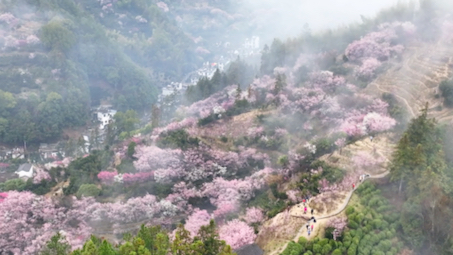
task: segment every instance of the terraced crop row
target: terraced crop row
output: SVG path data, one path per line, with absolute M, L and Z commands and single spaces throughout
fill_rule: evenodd
M 440 82 L 450 77 L 452 73 L 453 63 L 453 48 L 445 42 L 438 42 L 437 44 L 423 45 L 419 47 L 408 48 L 402 58 L 407 60 L 381 74 L 375 81 L 371 82 L 365 91 L 370 94 L 383 93 L 385 92 L 394 94 L 407 108 L 412 117 L 417 115 L 427 102 L 429 102 L 429 113 L 431 117 L 435 117 L 440 121 L 451 121 L 453 118 L 453 109 L 441 108 L 442 103 L 442 99 L 434 97 L 438 92 L 438 86 Z

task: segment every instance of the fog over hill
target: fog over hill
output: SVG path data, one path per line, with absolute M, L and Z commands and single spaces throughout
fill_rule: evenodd
M 256 33 L 265 38 L 276 37 L 283 39 L 289 37 L 297 36 L 308 27 L 313 31 L 317 31 L 327 29 L 335 29 L 341 26 L 348 26 L 354 23 L 363 22 L 361 17 L 372 18 L 381 10 L 393 6 L 399 3 L 406 3 L 410 0 L 372 0 L 368 1 L 356 0 L 321 0 L 317 1 L 307 0 L 263 0 L 241 1 L 240 7 L 251 11 L 251 15 L 256 17 L 251 21 L 257 25 Z

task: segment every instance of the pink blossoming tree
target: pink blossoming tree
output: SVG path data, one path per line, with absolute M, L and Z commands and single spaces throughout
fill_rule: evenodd
M 237 219 L 228 222 L 224 225 L 220 226 L 219 231 L 219 235 L 220 239 L 225 240 L 227 244 L 229 244 L 233 249 L 237 249 L 249 244 L 252 244 L 256 238 L 256 234 L 254 232 L 253 228 L 247 225 L 248 224 Z

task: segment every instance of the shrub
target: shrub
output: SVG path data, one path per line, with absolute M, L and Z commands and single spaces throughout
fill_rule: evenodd
M 305 237 L 300 237 L 298 241 L 298 243 L 302 245 L 304 247 L 305 247 L 308 241 Z
M 444 99 L 444 105 L 449 107 L 453 106 L 453 81 L 451 80 L 445 80 L 447 81 L 442 81 L 439 86 L 439 88 L 441 92 L 441 94 Z
M 83 196 L 87 197 L 91 196 L 95 197 L 99 195 L 101 191 L 95 184 L 82 184 L 79 188 L 76 195 L 79 197 Z
M 321 244 L 314 244 L 313 247 L 313 249 L 312 249 L 314 253 L 321 253 L 322 249 L 323 246 L 319 245 Z
M 349 207 L 348 205 L 345 212 L 348 217 L 350 214 L 351 214 L 355 212 L 355 211 L 354 207 L 353 207 L 349 205 Z
M 335 249 L 332 253 L 331 255 L 342 255 L 342 251 L 339 249 Z
M 347 252 L 347 255 L 356 255 L 357 253 L 357 246 L 354 244 L 352 244 L 349 248 Z
M 336 229 L 333 227 L 327 227 L 325 230 L 325 238 L 332 239 L 333 239 L 333 231 Z
M 194 138 L 189 136 L 189 135 L 185 130 L 181 129 L 177 130 L 174 130 L 167 132 L 159 137 L 158 144 L 160 147 L 179 148 L 183 149 L 184 150 L 190 147 L 198 146 L 199 142 L 198 138 Z
M 322 251 L 321 253 L 325 255 L 329 254 L 332 249 L 332 246 L 329 244 L 327 244 L 322 247 Z
M 354 221 L 350 221 L 348 224 L 348 228 L 355 229 L 356 229 L 360 226 L 359 225 L 358 223 Z

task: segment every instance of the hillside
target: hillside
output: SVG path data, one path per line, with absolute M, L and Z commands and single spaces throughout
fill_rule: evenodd
M 145 109 L 154 103 L 158 79 L 149 73 L 162 68 L 165 77 L 182 77 L 188 65 L 218 53 L 202 40 L 226 40 L 216 28 L 241 25 L 244 20 L 231 1 L 155 2 L 134 0 L 92 1 L 41 0 L 37 2 L 4 3 L 0 7 L 10 12 L 11 23 L 4 21 L 5 38 L 18 44 L 7 44 L 0 55 L 8 61 L 5 69 L 16 70 L 26 85 L 5 85 L 0 94 L 0 124 L 4 142 L 20 142 L 25 131 L 29 140 L 55 139 L 63 128 L 81 125 L 95 92 L 102 92 L 99 101 L 109 97 L 118 109 L 113 123 L 107 124 L 106 139 L 94 150 L 78 158 L 55 156 L 34 163 L 30 158 L 5 161 L 0 167 L 9 171 L 20 164 L 22 177 L 0 183 L 0 240 L 0 253 L 27 254 L 72 254 L 163 254 L 230 255 L 249 249 L 274 255 L 348 255 L 451 254 L 453 204 L 453 140 L 451 124 L 453 113 L 448 100 L 453 99 L 453 83 L 452 16 L 429 1 L 423 1 L 417 10 L 411 3 L 397 5 L 359 24 L 321 33 L 307 33 L 285 41 L 276 39 L 260 52 L 261 64 L 259 68 L 239 57 L 223 72 L 218 70 L 210 77 L 203 78 L 184 92 L 166 100 L 181 100 L 170 108 L 153 105 L 151 122 L 139 129 L 137 113 L 126 109 Z M 204 37 L 197 43 L 193 36 L 198 33 Z

